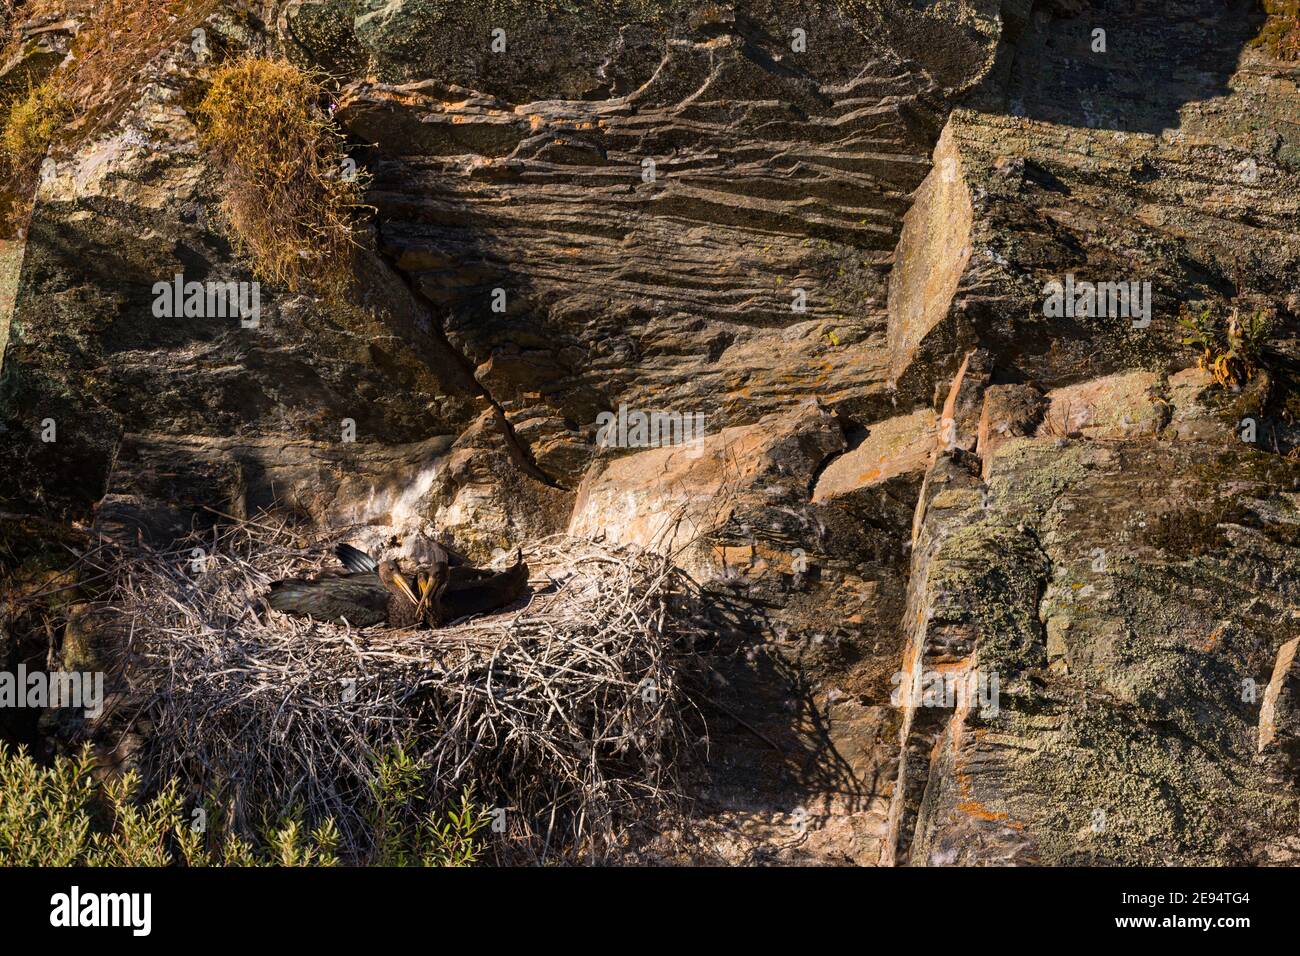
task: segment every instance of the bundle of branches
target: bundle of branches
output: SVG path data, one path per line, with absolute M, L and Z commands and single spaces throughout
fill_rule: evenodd
M 307 542 L 264 519 L 225 526 L 166 554 L 142 549 L 120 557 L 106 606 L 129 636 L 123 671 L 147 728 L 147 768 L 163 779 L 176 775 L 196 793 L 221 793 L 222 815 L 242 828 L 288 806 L 313 818 L 333 817 L 346 845 L 364 857 L 374 808 L 368 783 L 376 758 L 397 744 L 421 757 L 429 783 L 445 800 L 471 786 L 477 800 L 493 810 L 499 859 L 604 858 L 626 843 L 637 827 L 675 809 L 680 796 L 676 770 L 687 736 L 680 670 L 702 628 L 690 610 L 698 606 L 690 579 L 657 554 L 564 538 L 546 539 L 525 552 L 534 577 L 528 606 L 435 630 L 357 629 L 280 616 L 260 602 L 271 581 L 319 568 L 326 542 Z

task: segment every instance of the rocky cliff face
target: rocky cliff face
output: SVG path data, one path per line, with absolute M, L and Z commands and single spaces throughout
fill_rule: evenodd
M 1300 67 L 1275 40 L 1287 10 L 1243 0 L 1040 0 L 466 3 L 413 0 L 291 0 L 224 5 L 201 21 L 212 49 L 177 42 L 155 57 L 106 131 L 51 153 L 26 235 L 3 250 L 13 287 L 3 365 L 7 512 L 164 541 L 194 523 L 278 507 L 315 523 L 401 536 L 424 524 L 475 556 L 561 530 L 674 549 L 709 593 L 747 608 L 744 626 L 722 638 L 707 709 L 715 746 L 697 768 L 691 860 L 878 864 L 1295 862 L 1297 817 L 1295 680 L 1300 516 L 1293 345 L 1300 294 Z M 152 315 L 155 282 L 248 280 L 216 218 L 217 178 L 197 141 L 193 105 L 217 56 L 273 51 L 338 78 L 334 116 L 369 175 L 373 215 L 354 302 L 343 305 L 263 287 L 261 323 Z M 1232 300 L 1276 315 L 1257 373 L 1227 388 L 1201 368 L 1176 323 L 1181 304 L 1203 299 L 1224 313 Z M 1131 310 L 1052 310 L 1046 288 L 1068 282 L 1136 283 Z M 78 30 L 75 13 L 18 11 L 26 70 Z M 657 413 L 689 441 L 639 442 L 635 414 Z M 47 652 L 15 627 L 9 657 Z

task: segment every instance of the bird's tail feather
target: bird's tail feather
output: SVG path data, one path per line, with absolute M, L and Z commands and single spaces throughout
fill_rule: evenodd
M 376 561 L 367 553 L 345 543 L 341 543 L 335 547 L 336 557 L 351 571 L 357 573 L 372 573 L 377 571 L 378 566 Z

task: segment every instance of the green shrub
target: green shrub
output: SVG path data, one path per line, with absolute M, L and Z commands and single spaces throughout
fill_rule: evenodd
M 89 746 L 72 757 L 58 757 L 50 767 L 39 766 L 22 748 L 14 750 L 0 741 L 0 866 L 337 866 L 339 834 L 331 819 L 309 830 L 294 813 L 264 827 L 257 845 L 225 830 L 209 807 L 203 818 L 189 812 L 174 780 L 149 800 L 140 800 L 140 779 L 132 772 L 102 786 L 95 782 Z M 487 816 L 464 792 L 454 809 L 441 813 L 420 810 L 423 773 L 405 753 L 398 751 L 377 763 L 373 786 L 377 805 L 374 863 L 385 865 L 468 866 L 477 861 L 480 849 L 475 837 L 487 822 Z M 195 819 L 206 819 L 212 823 L 196 830 Z
M 376 845 L 374 863 L 385 866 L 468 866 L 477 861 L 480 848 L 474 837 L 490 822 L 487 813 L 473 802 L 468 791 L 462 792 L 458 806 L 441 814 L 427 807 L 426 771 L 406 750 L 398 748 L 378 763 L 375 775 L 370 784 L 375 806 L 370 822 Z

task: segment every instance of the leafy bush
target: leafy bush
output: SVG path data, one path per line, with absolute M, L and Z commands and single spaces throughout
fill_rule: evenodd
M 375 806 L 371 822 L 376 847 L 374 863 L 385 866 L 469 866 L 477 860 L 479 847 L 474 838 L 489 822 L 488 814 L 472 802 L 468 791 L 462 792 L 458 807 L 445 812 L 445 820 L 435 811 L 425 809 L 425 769 L 403 749 L 398 748 L 377 764 L 375 776 L 370 784 Z
M 238 249 L 251 257 L 259 278 L 284 285 L 293 292 L 307 285 L 329 296 L 340 295 L 350 283 L 355 221 L 362 207 L 362 177 L 346 175 L 342 137 L 326 113 L 328 95 L 319 79 L 284 61 L 247 57 L 220 66 L 198 111 L 204 124 L 203 137 L 224 177 L 223 211 Z
M 1246 311 L 1235 305 L 1224 312 L 1209 302 L 1195 306 L 1183 305 L 1178 323 L 1183 335 L 1181 342 L 1198 350 L 1198 366 L 1212 374 L 1216 382 L 1226 388 L 1236 388 L 1249 382 L 1263 366 L 1263 351 L 1272 328 L 1273 316 L 1264 310 Z
M 265 826 L 257 846 L 217 825 L 196 827 L 195 821 L 216 817 L 216 813 L 189 814 L 174 779 L 148 801 L 140 800 L 140 779 L 132 772 L 101 786 L 94 781 L 92 756 L 88 746 L 75 756 L 57 758 L 51 767 L 41 767 L 22 749 L 14 750 L 0 741 L 0 866 L 334 866 L 339 864 L 339 833 L 330 819 L 309 831 L 295 814 Z M 441 815 L 432 811 L 417 813 L 423 776 L 418 765 L 400 750 L 377 763 L 374 789 L 380 810 L 373 863 L 386 865 L 465 866 L 476 863 L 480 849 L 475 837 L 488 821 L 485 813 L 463 792 L 457 806 Z

